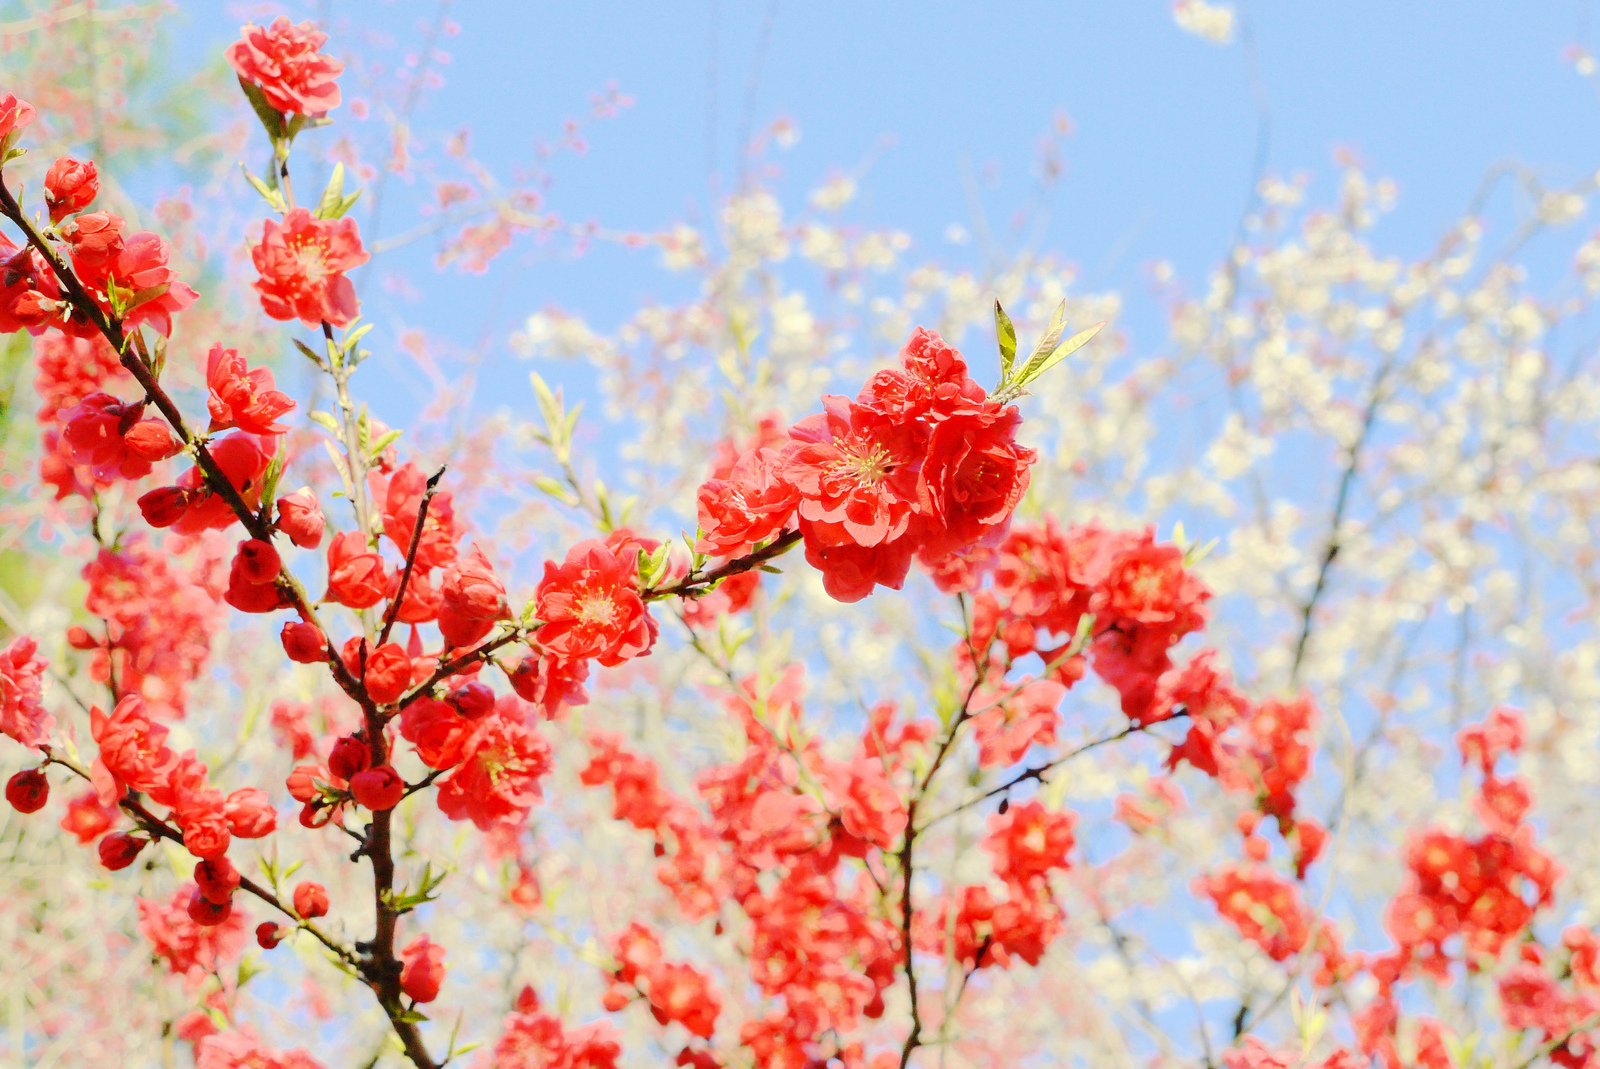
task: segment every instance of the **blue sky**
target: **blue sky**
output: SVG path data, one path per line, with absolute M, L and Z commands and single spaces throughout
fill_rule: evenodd
M 1163 341 L 1159 308 L 1146 299 L 1148 264 L 1166 258 L 1195 286 L 1226 249 L 1249 191 L 1259 114 L 1242 43 L 1219 47 L 1178 30 L 1165 0 L 949 3 L 734 0 L 550 3 L 473 1 L 449 6 L 463 32 L 442 42 L 451 55 L 442 88 L 425 96 L 416 118 L 421 132 L 472 128 L 474 151 L 505 174 L 530 162 L 536 141 L 554 139 L 564 118 L 584 114 L 591 93 L 614 81 L 637 102 L 617 119 L 588 128 L 589 152 L 556 160 L 548 204 L 568 218 L 645 231 L 705 215 L 711 189 L 737 184 L 740 135 L 786 115 L 803 131 L 794 149 L 778 154 L 778 188 L 790 205 L 830 172 L 873 160 L 847 218 L 912 234 L 911 259 L 973 265 L 978 249 L 945 240 L 951 222 L 973 229 L 972 186 L 996 230 L 1029 200 L 1036 144 L 1058 115 L 1068 115 L 1075 131 L 1061 143 L 1066 172 L 1051 198 L 1041 246 L 1081 266 L 1084 287 L 1119 289 L 1131 299 L 1126 321 L 1136 351 L 1154 351 Z M 1314 197 L 1333 193 L 1333 150 L 1344 145 L 1400 185 L 1400 208 L 1380 226 L 1376 240 L 1395 254 L 1419 254 L 1462 212 L 1488 167 L 1507 158 L 1526 164 L 1553 185 L 1571 184 L 1600 166 L 1600 99 L 1561 52 L 1588 43 L 1593 0 L 1368 1 L 1236 3 L 1252 33 L 1270 125 L 1269 171 L 1312 174 Z M 527 312 L 555 303 L 608 327 L 643 300 L 674 296 L 652 253 L 600 247 L 579 260 L 519 245 L 484 276 L 437 277 L 426 302 L 411 302 L 366 285 L 369 311 L 392 327 L 417 326 L 469 348 L 485 337 L 496 357 Z M 440 6 L 422 0 L 364 0 L 297 8 L 417 40 Z M 272 5 L 184 3 L 180 57 L 216 56 L 245 17 L 265 18 Z M 426 241 L 391 254 L 391 266 L 429 280 L 434 249 Z M 372 241 L 399 230 L 403 213 L 392 208 Z M 391 204 L 429 191 L 391 181 Z M 1545 254 L 1564 262 L 1572 243 L 1556 241 Z M 414 401 L 424 394 L 420 375 L 405 390 Z

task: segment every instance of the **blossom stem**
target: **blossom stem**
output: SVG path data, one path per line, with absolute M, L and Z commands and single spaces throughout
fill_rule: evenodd
M 377 644 L 380 648 L 387 642 L 400 610 L 413 570 L 431 501 L 446 468 L 442 466 L 427 481 L 421 500 L 398 587 L 385 618 Z
M 653 588 L 642 592 L 641 597 L 646 602 L 659 600 L 672 596 L 681 596 L 710 588 L 723 579 L 755 569 L 786 552 L 801 540 L 801 534 L 797 529 L 784 532 L 767 545 L 745 556 L 730 560 L 704 573 L 692 572 L 675 582 L 666 586 Z

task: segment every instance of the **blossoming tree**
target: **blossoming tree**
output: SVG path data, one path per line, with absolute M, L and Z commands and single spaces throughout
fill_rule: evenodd
M 369 329 L 349 273 L 369 261 L 341 164 L 313 202 L 293 181 L 306 144 L 343 101 L 324 33 L 282 20 L 245 28 L 226 56 L 271 151 L 249 247 L 252 311 L 231 320 L 183 280 L 168 239 L 104 205 L 102 161 L 24 156 L 49 114 L 9 92 L 0 97 L 0 330 L 30 337 L 39 408 L 32 480 L 40 530 L 72 527 L 82 560 L 0 652 L 13 873 L 46 827 L 77 843 L 5 905 L 10 958 L 40 973 L 5 1010 L 19 1059 L 121 1065 L 191 1056 L 200 1069 L 394 1063 L 599 1069 L 628 1064 L 786 1068 L 1149 1061 L 1247 1069 L 1587 1065 L 1600 1018 L 1600 948 L 1587 911 L 1593 837 L 1534 814 L 1539 794 L 1592 803 L 1595 657 L 1581 638 L 1546 686 L 1523 662 L 1557 658 L 1539 637 L 1496 652 L 1513 619 L 1538 632 L 1546 581 L 1592 589 L 1593 459 L 1555 444 L 1594 410 L 1591 372 L 1554 376 L 1534 341 L 1568 306 L 1537 307 L 1494 265 L 1463 298 L 1476 233 L 1465 223 L 1433 259 L 1402 267 L 1361 244 L 1374 191 L 1351 171 L 1340 211 L 1309 216 L 1303 239 L 1232 258 L 1206 301 L 1173 301 L 1178 355 L 1115 380 L 1119 341 L 1099 332 L 1115 301 L 1070 294 L 1058 264 L 1022 261 L 987 283 L 920 270 L 874 328 L 894 340 L 892 359 L 823 364 L 828 332 L 773 280 L 792 239 L 846 291 L 901 243 L 809 220 L 791 229 L 759 189 L 727 203 L 723 258 L 684 228 L 653 237 L 672 267 L 706 274 L 701 300 L 602 336 L 555 310 L 534 315 L 517 343 L 533 356 L 576 347 L 602 368 L 610 396 L 641 411 L 633 501 L 591 477 L 576 409 L 533 375 L 538 416 L 429 449 L 384 426 L 359 399 Z M 1143 470 L 1160 435 L 1150 399 L 1209 369 L 1232 409 L 1189 469 Z M 1309 535 L 1268 483 L 1274 434 L 1332 440 L 1332 521 Z M 48 955 L 89 938 L 114 962 L 89 981 L 128 1023 L 109 1034 L 75 1032 L 69 965 Z M 1227 519 L 1231 545 L 1215 552 L 1146 523 L 1178 506 Z M 298 400 L 264 367 L 260 315 L 312 377 Z M 1515 528 L 1502 557 L 1474 538 L 1475 526 L 1536 516 L 1559 515 L 1553 539 Z M 1449 703 L 1428 692 L 1440 605 L 1452 611 Z M 534 448 L 486 503 L 487 467 L 500 434 Z M 952 344 L 981 320 L 999 349 L 992 380 Z M 536 527 L 554 553 L 521 584 L 510 548 Z M 685 396 L 722 397 L 722 434 L 697 439 Z M 472 242 L 485 257 L 524 222 L 505 202 Z M 1293 187 L 1268 183 L 1266 229 L 1298 202 Z M 1240 615 L 1285 622 L 1252 648 Z M 1447 739 L 1463 772 L 1430 779 Z M 1409 778 L 1417 790 L 1374 790 L 1376 776 Z

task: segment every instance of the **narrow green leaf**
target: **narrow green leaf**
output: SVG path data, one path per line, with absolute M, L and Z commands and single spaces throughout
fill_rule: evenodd
M 1024 387 L 1037 379 L 1067 357 L 1088 343 L 1108 324 L 1105 320 L 1089 327 L 1056 346 L 1046 354 L 1036 354 L 1017 377 L 1017 384 Z
M 1016 329 L 997 298 L 995 302 L 995 318 L 1001 365 L 1001 384 L 1004 385 L 1009 377 L 1014 362 L 1017 344 Z
M 328 412 L 319 410 L 310 413 L 310 418 L 326 429 L 336 437 L 342 438 L 342 428 L 335 418 Z
M 343 200 L 344 167 L 342 163 L 336 163 L 328 183 L 323 192 L 313 214 L 318 218 L 323 219 L 337 218 L 335 212 Z
M 242 161 L 239 168 L 249 183 L 268 203 L 275 210 L 281 212 L 287 208 L 280 191 L 270 186 L 264 181 L 246 168 Z
M 326 365 L 322 356 L 298 339 L 292 339 L 297 348 L 320 369 L 325 369 Z

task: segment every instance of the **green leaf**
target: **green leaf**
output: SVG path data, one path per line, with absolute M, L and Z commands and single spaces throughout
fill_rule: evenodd
M 298 339 L 292 339 L 297 348 L 320 369 L 326 370 L 327 366 L 322 356 Z
M 286 210 L 286 204 L 280 191 L 272 187 L 248 170 L 242 161 L 239 166 L 246 179 L 251 185 L 268 203 L 275 211 L 282 212 Z
M 577 500 L 566 487 L 550 476 L 540 474 L 534 476 L 532 481 L 537 488 L 567 505 L 572 506 L 578 504 Z
M 274 500 L 277 487 L 285 468 L 288 449 L 279 448 L 271 460 L 263 478 L 263 485 L 261 501 L 270 508 L 270 503 Z
M 430 1019 L 415 1008 L 403 1011 L 396 1016 L 399 1021 L 410 1023 L 419 1023 L 428 1021 Z
M 1009 377 L 1014 362 L 1017 343 L 1015 327 L 997 299 L 995 303 L 995 317 L 1001 364 L 1001 380 L 1002 386 Z
M 369 457 L 371 462 L 375 463 L 387 447 L 400 438 L 403 432 L 399 429 L 391 429 L 376 440 L 369 449 Z
M 326 429 L 337 438 L 342 438 L 342 428 L 338 422 L 330 413 L 320 410 L 310 413 L 310 418 Z
M 1040 377 L 1067 357 L 1088 343 L 1107 325 L 1107 321 L 1102 321 L 1081 331 L 1044 354 L 1036 353 L 1017 377 L 1016 386 L 1025 387 Z M 1059 327 L 1056 331 L 1058 337 L 1060 332 Z
M 284 115 L 269 102 L 260 88 L 240 77 L 239 83 L 245 95 L 269 136 L 276 143 L 285 137 Z
M 329 180 L 314 211 L 314 215 L 320 219 L 338 218 L 334 213 L 343 200 L 344 167 L 342 163 L 336 163 Z

